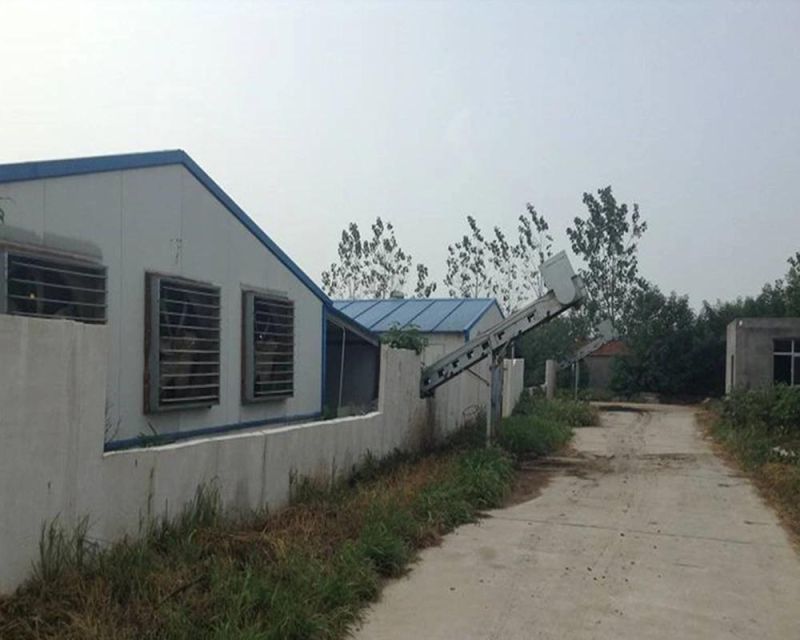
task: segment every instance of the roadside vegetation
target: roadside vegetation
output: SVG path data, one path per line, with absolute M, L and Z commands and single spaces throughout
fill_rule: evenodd
M 752 476 L 759 487 L 776 506 L 786 522 L 796 535 L 800 535 L 800 389 L 782 386 L 772 388 L 734 392 L 717 407 L 716 415 L 711 422 L 711 431 L 714 436 Z
M 433 544 L 454 527 L 476 520 L 484 510 L 502 506 L 512 489 L 516 474 L 513 456 L 545 455 L 566 444 L 573 426 L 593 422 L 593 411 L 581 403 L 524 399 L 514 415 L 500 424 L 497 447 L 484 448 L 481 423 L 456 434 L 442 449 L 418 455 L 396 454 L 381 462 L 369 458 L 354 475 L 331 486 L 319 486 L 309 481 L 297 483 L 291 505 L 273 514 L 261 513 L 235 517 L 223 513 L 215 487 L 203 487 L 179 519 L 154 523 L 141 538 L 125 539 L 101 550 L 87 536 L 86 522 L 69 535 L 54 525 L 42 531 L 41 559 L 32 578 L 12 595 L 0 600 L 0 637 L 6 640 L 50 638 L 87 639 L 324 639 L 344 638 L 367 604 L 377 598 L 383 580 L 403 574 L 418 549 Z
M 596 425 L 598 418 L 598 411 L 587 403 L 564 399 L 547 400 L 531 396 L 525 395 L 516 406 L 513 415 L 503 420 L 498 427 L 497 439 L 500 446 L 517 456 L 537 456 L 549 454 L 564 447 L 571 439 L 574 427 Z

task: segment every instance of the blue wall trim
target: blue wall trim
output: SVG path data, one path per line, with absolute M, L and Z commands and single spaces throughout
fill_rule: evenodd
M 143 447 L 159 446 L 196 438 L 272 425 L 279 426 L 286 426 L 300 422 L 318 419 L 322 416 L 320 412 L 281 417 L 255 420 L 251 421 L 165 434 L 160 434 L 156 436 L 145 436 L 111 441 L 104 444 L 104 451 L 108 452 Z
M 167 150 L 161 151 L 35 162 L 0 165 L 0 184 L 4 183 L 70 176 L 173 165 L 182 165 L 283 264 L 316 296 L 327 305 L 333 304 L 328 297 L 300 268 L 235 202 L 184 150 Z

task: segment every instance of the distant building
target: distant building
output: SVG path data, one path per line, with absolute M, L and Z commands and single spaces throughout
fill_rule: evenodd
M 500 321 L 503 315 L 496 300 L 472 298 L 417 299 L 389 298 L 376 300 L 334 300 L 334 307 L 373 333 L 382 334 L 394 327 L 404 328 L 415 327 L 429 341 L 422 358 L 425 364 L 430 364 Z
M 491 327 L 503 319 L 503 314 L 496 300 L 475 298 L 419 299 L 390 298 L 386 299 L 334 300 L 333 304 L 336 311 L 346 316 L 369 332 L 380 335 L 394 327 L 403 328 L 415 327 L 427 339 L 427 345 L 423 353 L 423 364 L 429 365 Z M 441 406 L 460 406 L 461 399 L 471 397 L 479 398 L 475 408 L 483 408 L 488 401 L 489 362 L 485 360 L 477 364 L 466 373 L 445 384 L 437 394 L 446 394 L 453 399 L 452 403 L 444 402 Z M 346 400 L 339 404 L 333 396 L 335 385 L 330 385 L 329 390 L 328 406 L 335 407 L 347 404 Z M 443 415 L 437 417 L 441 424 L 451 424 L 464 416 Z M 348 359 L 344 367 L 354 376 L 352 384 L 354 388 L 361 387 Z M 338 351 L 333 353 L 329 350 L 328 359 L 329 367 L 333 367 Z M 346 399 L 353 396 L 348 391 L 349 384 L 345 380 L 343 388 Z M 369 365 L 364 364 L 364 379 L 370 375 Z M 368 360 L 359 355 L 358 360 L 365 364 Z M 336 373 L 331 371 L 329 378 Z
M 590 354 L 583 360 L 588 378 L 586 386 L 591 389 L 600 389 L 605 390 L 610 389 L 612 377 L 612 364 L 615 358 L 629 355 L 629 350 L 627 346 L 622 340 L 617 339 L 606 343 Z
M 726 366 L 726 394 L 739 387 L 744 389 L 770 386 L 775 384 L 800 385 L 800 317 L 785 317 L 783 318 L 745 318 L 737 319 L 728 324 L 727 331 Z

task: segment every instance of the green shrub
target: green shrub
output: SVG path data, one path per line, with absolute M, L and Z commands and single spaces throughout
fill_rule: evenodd
M 498 428 L 497 437 L 501 447 L 516 455 L 532 454 L 538 456 L 546 455 L 564 446 L 569 440 L 572 434 L 572 427 L 564 422 L 556 421 L 549 417 L 536 415 L 514 415 L 503 420 Z
M 390 346 L 393 348 L 414 350 L 417 354 L 421 354 L 429 342 L 426 337 L 422 334 L 416 326 L 401 328 L 398 323 L 394 323 L 381 337 L 381 342 Z

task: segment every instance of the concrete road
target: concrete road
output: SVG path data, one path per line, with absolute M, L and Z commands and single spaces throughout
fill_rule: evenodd
M 576 461 L 566 460 L 537 498 L 494 513 L 476 525 L 465 526 L 448 536 L 440 547 L 427 549 L 407 576 L 388 585 L 380 602 L 371 608 L 357 639 L 467 640 L 472 639 L 689 639 L 746 638 L 800 640 L 800 559 L 772 510 L 761 501 L 751 483 L 716 457 L 702 435 L 689 408 L 654 406 L 644 412 L 604 412 L 601 427 L 579 429 L 575 439 Z

